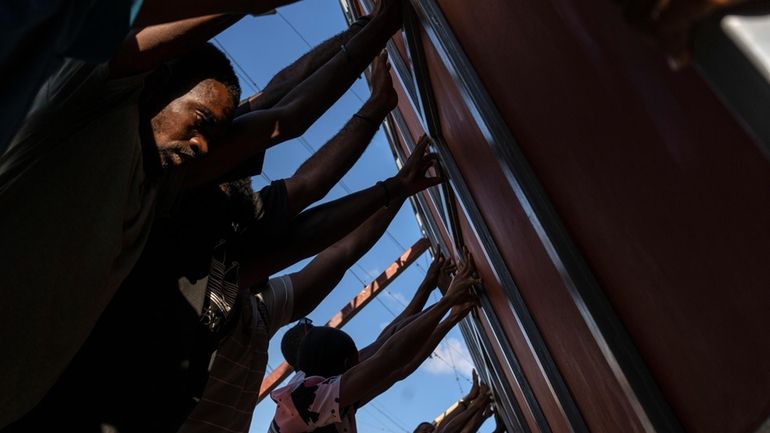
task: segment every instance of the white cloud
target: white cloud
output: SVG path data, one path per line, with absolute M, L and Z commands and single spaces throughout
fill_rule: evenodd
M 430 373 L 438 375 L 445 374 L 454 375 L 453 365 L 458 373 L 469 378 L 472 373 L 473 365 L 470 361 L 471 357 L 465 344 L 457 338 L 451 337 L 444 340 L 437 348 L 432 356 L 425 361 L 421 367 Z

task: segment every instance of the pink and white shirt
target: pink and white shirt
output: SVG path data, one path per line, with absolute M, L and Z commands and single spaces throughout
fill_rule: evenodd
M 287 386 L 277 389 L 270 394 L 277 405 L 276 412 L 268 433 L 304 433 L 314 431 L 318 429 L 331 431 L 335 430 L 339 433 L 356 433 L 355 412 L 355 407 L 339 408 L 339 395 L 341 376 L 326 378 L 318 376 L 305 377 L 305 373 L 298 371 Z

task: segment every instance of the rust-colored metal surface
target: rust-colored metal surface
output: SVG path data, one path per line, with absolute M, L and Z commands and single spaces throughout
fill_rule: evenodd
M 770 340 L 765 336 L 770 328 L 770 162 L 692 67 L 675 73 L 667 67 L 664 54 L 624 21 L 617 3 L 607 0 L 492 0 L 470 4 L 461 0 L 436 0 L 447 24 L 520 151 L 505 155 L 490 145 L 490 133 L 479 126 L 479 114 L 463 87 L 464 71 L 451 64 L 450 55 L 433 45 L 442 35 L 427 35 L 423 29 L 444 25 L 442 20 L 420 14 L 417 42 L 425 53 L 406 73 L 426 76 L 416 84 L 433 90 L 440 140 L 457 169 L 450 175 L 468 187 L 460 193 L 478 209 L 468 214 L 455 208 L 457 227 L 445 227 L 441 207 L 426 194 L 422 216 L 435 222 L 443 242 L 451 245 L 457 232 L 477 257 L 489 257 L 489 236 L 499 258 L 478 263 L 496 325 L 477 317 L 479 330 L 491 336 L 501 327 L 552 432 L 587 431 L 665 433 L 679 429 L 694 433 L 754 433 L 770 413 Z M 564 230 L 595 290 L 578 287 L 553 251 L 554 245 L 545 240 L 542 225 L 506 170 L 521 173 L 511 157 L 524 161 L 543 191 L 533 190 L 554 210 L 556 224 Z M 548 355 L 534 354 L 528 332 L 511 309 L 511 285 L 515 285 L 543 341 Z M 541 362 L 549 356 L 568 390 L 560 399 L 573 400 L 583 420 L 564 414 Z M 426 129 L 404 89 L 398 86 L 400 112 L 412 141 Z M 625 331 L 606 340 L 608 329 L 591 321 L 598 313 Z M 521 407 L 526 408 L 526 396 L 517 391 L 511 371 L 502 371 Z M 406 59 L 412 48 L 398 34 L 394 53 Z M 539 431 L 537 417 L 523 409 L 522 421 L 532 432 Z M 613 350 L 626 343 L 632 356 L 619 361 Z M 504 288 L 497 277 L 502 266 L 511 275 Z M 608 302 L 606 308 L 587 298 L 586 292 Z M 487 348 L 501 359 L 506 355 L 496 346 Z M 417 6 L 430 0 L 410 0 Z M 489 235 L 478 235 L 482 225 Z M 634 388 L 626 382 L 631 372 Z
M 430 247 L 430 243 L 426 238 L 421 238 L 386 269 L 373 281 L 367 286 L 325 324 L 325 326 L 340 328 L 355 317 L 360 311 L 380 293 Z M 293 368 L 285 360 L 264 378 L 260 388 L 258 402 L 260 402 L 293 372 Z
M 567 382 L 570 387 L 589 426 L 596 431 L 642 432 L 640 426 L 634 419 L 633 412 L 623 397 L 623 391 L 612 375 L 562 283 L 500 170 L 494 157 L 466 109 L 448 74 L 431 48 L 426 43 L 426 52 L 432 84 L 435 88 L 444 137 L 465 179 L 470 179 L 468 185 L 507 263 Z M 509 312 L 497 311 L 510 336 L 512 319 Z M 536 365 L 528 365 L 530 371 L 534 371 Z M 546 392 L 543 388 L 540 393 L 542 399 Z M 537 376 L 530 376 L 534 382 Z
M 441 0 L 441 6 L 454 31 L 576 243 L 580 247 L 663 392 L 687 431 L 706 433 L 740 433 L 754 430 L 770 412 L 770 372 L 765 361 L 770 357 L 770 313 L 770 282 L 767 271 L 770 267 L 770 163 L 693 69 L 672 73 L 661 54 L 623 21 L 615 3 L 603 0 L 489 1 L 472 5 L 458 0 Z M 437 93 L 449 127 L 457 123 L 448 104 L 457 104 L 442 87 Z M 492 225 L 505 214 L 487 209 L 488 222 Z M 469 174 L 466 178 L 472 186 L 484 181 Z M 504 40 L 505 49 L 490 49 Z M 472 155 L 457 155 L 460 164 Z M 450 140 L 458 146 L 467 147 L 464 141 Z

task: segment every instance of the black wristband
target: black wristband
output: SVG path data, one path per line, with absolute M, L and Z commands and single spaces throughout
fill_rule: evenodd
M 369 118 L 359 114 L 357 113 L 352 116 L 359 119 L 360 119 L 364 121 L 370 125 L 376 128 L 380 125 L 372 119 Z
M 391 199 L 389 190 L 386 184 L 383 181 L 379 181 L 375 183 L 383 188 L 383 189 L 385 193 L 385 198 L 386 198 L 384 207 L 387 208 L 389 207 L 391 203 Z

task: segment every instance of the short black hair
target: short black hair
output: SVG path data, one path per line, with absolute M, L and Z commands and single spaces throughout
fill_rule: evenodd
M 297 364 L 298 370 L 304 372 L 306 376 L 320 376 L 326 378 L 340 375 L 353 366 L 353 361 L 357 359 L 358 351 L 352 338 L 344 332 L 338 329 L 325 326 L 312 328 L 303 338 L 299 348 Z
M 296 370 L 297 366 L 300 346 L 305 336 L 313 327 L 313 325 L 303 319 L 294 326 L 287 330 L 281 341 L 281 351 L 286 361 L 292 368 Z
M 230 61 L 224 53 L 210 43 L 204 43 L 191 50 L 183 56 L 169 61 L 164 65 L 165 71 L 168 75 L 164 92 L 166 92 L 165 102 L 169 102 L 188 92 L 200 83 L 208 79 L 212 79 L 225 85 L 233 103 L 233 108 L 237 107 L 240 99 L 241 90 L 238 78 Z

